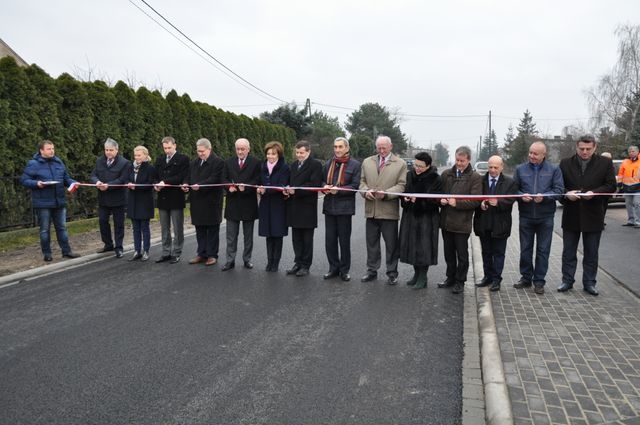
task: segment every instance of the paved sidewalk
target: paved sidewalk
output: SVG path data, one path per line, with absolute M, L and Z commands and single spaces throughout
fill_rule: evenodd
M 482 299 L 490 300 L 499 343 L 499 349 L 514 424 L 640 424 L 640 299 L 600 270 L 598 276 L 599 297 L 595 297 L 583 292 L 581 282 L 581 256 L 573 290 L 563 293 L 555 291 L 561 280 L 561 261 L 562 237 L 554 233 L 545 295 L 535 295 L 532 288 L 517 290 L 512 285 L 519 280 L 519 247 L 517 206 L 514 210 L 513 232 L 508 244 L 502 289 L 496 293 L 489 293 L 487 288 L 477 289 L 479 306 Z M 482 278 L 481 258 L 476 257 L 479 252 L 479 240 L 474 236 L 472 240 L 477 281 Z M 503 419 L 494 421 L 489 416 L 487 423 L 510 423 Z M 487 416 L 492 409 L 487 398 Z M 635 260 L 629 267 L 638 266 Z M 611 253 L 601 252 L 601 257 Z

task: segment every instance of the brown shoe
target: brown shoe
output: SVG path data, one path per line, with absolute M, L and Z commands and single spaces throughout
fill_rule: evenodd
M 211 257 L 207 259 L 205 263 L 205 266 L 211 266 L 216 264 L 217 263 L 217 259 L 213 257 Z
M 201 263 L 205 261 L 205 258 L 198 256 L 195 257 L 189 261 L 189 264 L 196 264 Z

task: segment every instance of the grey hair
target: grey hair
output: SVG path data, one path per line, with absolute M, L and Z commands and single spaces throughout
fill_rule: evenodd
M 344 143 L 346 147 L 349 147 L 349 141 L 344 137 L 338 137 L 334 139 L 334 143 L 340 141 Z
M 210 150 L 212 147 L 211 143 L 208 139 L 204 138 L 202 138 L 197 140 L 196 145 L 198 147 L 203 147 Z
M 170 136 L 167 136 L 163 138 L 161 142 L 163 144 L 167 143 L 176 144 L 176 142 L 174 138 Z
M 471 151 L 470 147 L 466 146 L 461 146 L 456 149 L 455 153 L 456 157 L 458 155 L 464 155 L 469 159 L 471 159 Z
M 115 148 L 117 151 L 118 147 L 118 142 L 113 139 L 109 138 L 108 137 L 104 143 L 104 147 L 107 148 Z
M 246 145 L 250 150 L 250 143 L 248 139 L 244 138 L 240 138 L 235 141 L 235 146 L 236 148 L 239 144 L 243 144 Z

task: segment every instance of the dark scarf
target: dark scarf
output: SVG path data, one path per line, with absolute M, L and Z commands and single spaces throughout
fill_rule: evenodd
M 351 155 L 347 154 L 341 158 L 333 157 L 330 164 L 327 175 L 327 180 L 326 180 L 328 184 L 332 184 L 336 166 L 336 163 L 342 164 L 339 170 L 338 177 L 336 183 L 337 187 L 344 186 L 345 182 L 345 169 L 348 168 L 344 165 L 350 160 L 350 156 Z

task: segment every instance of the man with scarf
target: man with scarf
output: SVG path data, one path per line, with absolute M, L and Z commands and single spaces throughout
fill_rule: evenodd
M 325 246 L 330 269 L 324 276 L 324 280 L 339 277 L 345 282 L 350 280 L 349 274 L 351 262 L 350 242 L 352 227 L 352 217 L 355 213 L 355 197 L 360 181 L 361 166 L 359 162 L 351 158 L 349 152 L 349 141 L 343 137 L 337 137 L 333 144 L 334 155 L 332 159 L 326 162 L 323 168 L 323 180 L 325 197 L 323 203 L 323 213 L 325 217 Z

